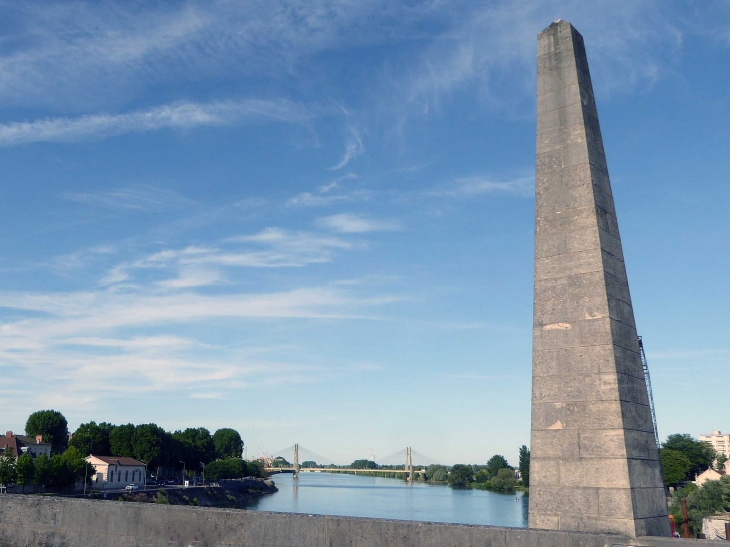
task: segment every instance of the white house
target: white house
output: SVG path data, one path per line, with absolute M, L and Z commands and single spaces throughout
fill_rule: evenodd
M 43 442 L 43 436 L 39 435 L 32 437 L 21 435 L 14 435 L 12 431 L 7 431 L 4 437 L 0 438 L 0 452 L 7 447 L 11 448 L 16 458 L 23 454 L 28 454 L 34 459 L 38 456 L 43 454 L 50 458 L 51 452 L 51 444 Z
M 723 471 L 719 472 L 712 468 L 708 468 L 708 469 L 696 476 L 694 483 L 698 486 L 702 486 L 705 482 L 714 480 L 718 480 L 726 473 Z
M 85 460 L 96 468 L 96 473 L 92 481 L 92 488 L 97 489 L 120 489 L 124 488 L 128 485 L 133 484 L 143 487 L 145 483 L 145 464 L 130 457 L 104 456 L 89 455 Z

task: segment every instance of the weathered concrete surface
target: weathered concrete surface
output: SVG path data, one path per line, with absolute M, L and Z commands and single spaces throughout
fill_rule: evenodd
M 534 304 L 530 527 L 623 534 L 628 537 L 669 535 L 666 500 L 647 393 L 617 221 L 585 49 L 581 35 L 567 21 L 556 21 L 538 35 L 535 279 Z
M 220 509 L 17 495 L 0 496 L 0 547 L 189 547 L 237 546 L 254 547 L 501 547 L 601 547 L 624 546 L 683 547 L 697 544 L 706 545 L 713 542 L 694 540 L 675 540 L 667 538 L 640 538 L 635 540 L 602 534 L 447 524 L 263 512 L 231 509 Z

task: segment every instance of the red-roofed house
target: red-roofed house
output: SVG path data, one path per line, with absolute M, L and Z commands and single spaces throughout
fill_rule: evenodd
M 133 484 L 143 487 L 145 483 L 145 464 L 133 458 L 127 457 L 89 455 L 85 460 L 96 468 L 96 474 L 92 481 L 93 489 L 117 489 L 124 488 L 128 485 Z
M 44 443 L 42 435 L 32 437 L 21 435 L 14 435 L 12 431 L 7 431 L 4 437 L 0 438 L 0 451 L 4 450 L 8 446 L 12 448 L 13 452 L 16 457 L 23 454 L 29 454 L 33 459 L 42 454 L 51 457 L 51 445 L 48 443 Z

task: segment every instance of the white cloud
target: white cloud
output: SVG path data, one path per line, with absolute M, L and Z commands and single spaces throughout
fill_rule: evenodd
M 260 121 L 297 123 L 306 123 L 311 117 L 310 113 L 303 107 L 285 100 L 270 100 L 248 99 L 236 101 L 226 101 L 210 103 L 179 103 L 154 107 L 149 109 L 119 114 L 104 114 L 88 115 L 75 118 L 51 118 L 26 122 L 12 122 L 0 124 L 0 146 L 8 146 L 36 142 L 72 142 L 93 139 L 102 139 L 127 133 L 147 132 L 168 128 L 191 128 L 201 126 L 213 126 L 249 123 Z M 77 200 L 83 200 L 83 194 L 77 196 Z
M 534 177 L 522 177 L 505 181 L 494 180 L 488 177 L 482 176 L 471 176 L 454 179 L 446 184 L 429 191 L 425 192 L 425 195 L 444 197 L 468 197 L 483 194 L 499 193 L 513 195 L 523 197 L 532 197 L 534 193 Z
M 289 207 L 316 207 L 327 206 L 338 203 L 346 203 L 368 201 L 373 196 L 371 191 L 362 189 L 344 193 L 336 194 L 325 193 L 326 190 L 321 193 L 315 194 L 308 192 L 301 193 L 287 200 L 286 205 Z
M 329 170 L 338 170 L 348 165 L 350 161 L 362 154 L 365 151 L 360 132 L 357 127 L 350 125 L 348 128 L 348 135 L 346 141 L 345 151 L 340 161 L 334 166 L 327 169 Z
M 389 219 L 374 219 L 368 218 L 362 215 L 343 213 L 317 219 L 317 224 L 322 227 L 330 230 L 342 233 L 361 233 L 379 231 L 393 231 L 402 229 L 402 225 L 398 221 Z

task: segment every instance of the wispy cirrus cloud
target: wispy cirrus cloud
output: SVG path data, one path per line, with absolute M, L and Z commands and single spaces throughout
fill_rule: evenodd
M 399 221 L 391 219 L 377 219 L 369 218 L 363 215 L 347 213 L 344 213 L 320 218 L 316 220 L 317 225 L 336 232 L 345 233 L 362 233 L 380 231 L 394 231 L 403 229 L 402 225 Z
M 143 110 L 117 114 L 99 114 L 68 118 L 60 117 L 20 122 L 11 122 L 0 124 L 0 146 L 9 146 L 37 142 L 74 142 L 92 139 L 104 139 L 128 133 L 150 132 L 168 128 L 185 129 L 203 126 L 214 126 L 261 122 L 283 122 L 303 124 L 310 120 L 312 115 L 306 108 L 286 100 L 245 99 L 236 101 L 225 101 L 209 103 L 180 103 L 158 106 Z
M 78 203 L 124 212 L 156 212 L 170 208 L 180 208 L 194 204 L 195 202 L 174 191 L 149 185 L 131 185 L 126 187 L 98 192 L 67 192 L 61 195 L 65 199 Z
M 479 176 L 460 177 L 452 180 L 445 184 L 436 187 L 423 193 L 428 196 L 462 198 L 484 194 L 506 194 L 521 197 L 532 197 L 534 193 L 534 176 L 526 177 L 521 177 L 509 180 L 495 180 L 489 177 L 477 175 Z
M 372 191 L 365 189 L 361 189 L 338 193 L 328 193 L 329 189 L 325 189 L 316 193 L 304 192 L 290 198 L 286 202 L 287 207 L 320 207 L 327 206 L 339 203 L 347 203 L 368 201 L 373 195 Z
M 218 245 L 204 246 L 191 245 L 180 249 L 167 249 L 116 265 L 108 271 L 100 282 L 104 286 L 134 282 L 133 275 L 142 271 L 158 271 L 162 277 L 155 282 L 160 288 L 179 289 L 226 283 L 226 279 L 220 270 L 232 268 L 282 268 L 303 267 L 309 264 L 329 262 L 335 250 L 349 250 L 354 248 L 353 244 L 338 237 L 305 232 L 296 232 L 271 227 L 249 235 L 241 235 L 227 238 Z M 171 272 L 176 275 L 170 277 Z

